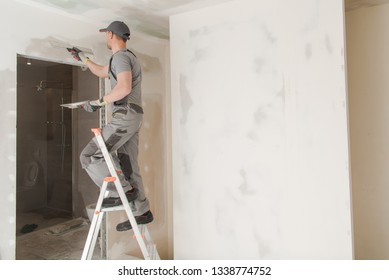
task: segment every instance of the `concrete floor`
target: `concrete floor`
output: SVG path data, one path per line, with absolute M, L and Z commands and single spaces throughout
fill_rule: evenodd
M 82 252 L 85 244 L 90 224 L 88 219 L 82 218 L 72 219 L 69 217 L 57 215 L 50 218 L 52 211 L 40 210 L 18 215 L 16 245 L 16 259 L 21 260 L 77 260 L 81 259 Z M 31 224 L 33 223 L 39 225 L 33 232 L 23 234 L 19 230 L 26 224 Z M 100 246 L 97 242 L 92 259 L 101 259 L 101 253 Z

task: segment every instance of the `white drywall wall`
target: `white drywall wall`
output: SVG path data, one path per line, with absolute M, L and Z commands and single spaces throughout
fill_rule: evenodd
M 16 159 L 16 55 L 20 54 L 38 58 L 73 63 L 73 58 L 62 48 L 54 48 L 49 41 L 63 41 L 73 45 L 81 46 L 93 49 L 95 55 L 94 59 L 97 63 L 106 64 L 111 53 L 106 47 L 104 35 L 97 31 L 101 27 L 81 20 L 77 17 L 71 16 L 64 13 L 55 13 L 49 9 L 39 9 L 31 5 L 25 5 L 16 1 L 11 1 L 0 10 L 0 23 L 4 28 L 2 38 L 2 50 L 0 54 L 0 89 L 2 93 L 2 109 L 0 113 L 1 121 L 0 128 L 3 135 L 0 139 L 0 150 L 3 156 L 0 160 L 0 175 L 3 179 L 3 183 L 0 189 L 0 202 L 2 209 L 0 216 L 0 259 L 15 259 L 15 247 Z M 153 161 L 152 165 L 158 176 L 153 178 L 162 178 L 162 182 L 158 180 L 152 181 L 154 185 L 149 188 L 159 188 L 159 192 L 164 194 L 163 199 L 159 196 L 158 203 L 165 204 L 169 196 L 166 183 L 166 165 L 161 158 L 168 157 L 167 142 L 161 144 L 157 142 L 169 133 L 159 129 L 153 133 L 160 133 L 158 140 L 153 143 L 153 137 L 147 145 L 154 148 L 154 144 L 158 145 L 159 161 L 155 162 L 155 157 L 145 156 L 144 149 L 140 151 L 142 161 L 147 163 Z M 149 45 L 153 44 L 154 48 L 166 48 L 165 41 L 146 39 L 142 41 L 144 37 L 133 32 L 133 40 L 136 46 L 133 50 L 141 55 L 158 60 L 161 50 L 158 50 L 158 55 L 154 55 Z M 158 116 L 160 120 L 153 120 L 153 124 L 164 126 L 167 104 L 163 103 L 167 93 L 165 84 L 165 88 L 146 87 L 144 100 L 157 100 L 160 104 L 161 112 Z M 144 70 L 144 80 L 153 81 L 154 69 Z M 167 211 L 155 215 L 166 223 L 169 219 Z M 161 76 L 167 78 L 166 68 L 161 68 Z M 167 244 L 167 227 L 162 234 L 165 238 L 163 242 Z M 161 65 L 167 61 L 160 61 Z
M 346 90 L 345 86 L 343 8 L 341 0 L 298 0 L 294 1 L 272 0 L 239 0 L 209 8 L 172 16 L 170 20 L 172 79 L 172 115 L 174 215 L 174 250 L 176 259 L 349 259 L 353 258 L 352 245 Z
M 389 4 L 374 7 L 356 10 L 346 13 L 348 85 L 350 108 L 350 136 L 352 167 L 353 195 L 355 250 L 356 259 L 389 259 L 389 224 L 388 220 L 389 206 L 388 202 L 389 194 L 388 184 L 389 180 L 389 128 L 388 124 L 389 114 L 388 108 L 389 100 L 389 83 L 388 76 L 389 70 L 388 55 L 389 41 L 388 29 L 389 23 Z

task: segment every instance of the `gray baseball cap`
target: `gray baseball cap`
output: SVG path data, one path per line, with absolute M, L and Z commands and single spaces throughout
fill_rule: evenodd
M 110 23 L 108 27 L 101 29 L 98 31 L 103 32 L 110 31 L 119 36 L 127 40 L 128 40 L 130 36 L 130 32 L 129 28 L 124 22 L 118 21 L 113 21 L 115 22 Z

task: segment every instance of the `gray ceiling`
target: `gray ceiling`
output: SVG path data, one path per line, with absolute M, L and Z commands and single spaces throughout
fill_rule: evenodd
M 101 26 L 106 26 L 113 20 L 121 20 L 126 22 L 132 29 L 154 36 L 161 38 L 169 38 L 169 16 L 178 12 L 186 11 L 213 5 L 232 0 L 15 0 L 26 4 L 47 9 L 66 14 L 70 14 L 95 23 Z M 350 10 L 382 4 L 388 4 L 389 0 L 345 0 L 345 6 L 346 10 Z

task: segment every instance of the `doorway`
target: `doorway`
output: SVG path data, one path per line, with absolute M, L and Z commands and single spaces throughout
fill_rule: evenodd
M 86 205 L 95 199 L 97 191 L 90 190 L 91 181 L 80 167 L 79 160 L 79 154 L 81 150 L 91 138 L 90 127 L 99 127 L 99 113 L 90 114 L 81 110 L 72 110 L 59 105 L 81 100 L 96 99 L 99 95 L 99 79 L 90 72 L 77 66 L 19 56 L 17 58 L 17 186 L 16 243 L 17 259 L 51 259 L 48 255 L 43 256 L 31 251 L 33 247 L 27 249 L 22 241 L 27 235 L 35 233 L 63 223 L 69 223 L 78 218 L 87 218 Z

